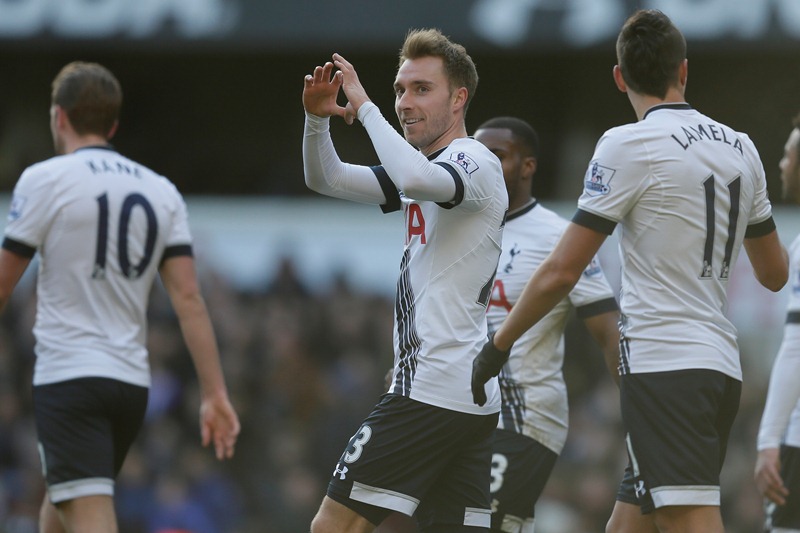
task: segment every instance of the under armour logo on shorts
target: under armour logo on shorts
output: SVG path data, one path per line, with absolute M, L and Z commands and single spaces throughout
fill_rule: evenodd
M 340 463 L 338 463 L 333 473 L 334 478 L 337 474 L 340 478 L 340 480 L 344 480 L 348 471 L 348 467 L 344 466 L 340 468 Z
M 642 498 L 646 495 L 647 491 L 642 480 L 639 480 L 635 485 L 635 493 L 637 497 L 638 498 Z

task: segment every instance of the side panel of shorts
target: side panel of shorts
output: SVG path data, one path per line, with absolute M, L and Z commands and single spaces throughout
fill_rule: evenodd
M 637 494 L 649 491 L 656 508 L 671 505 L 720 505 L 719 475 L 725 458 L 730 430 L 738 410 L 742 383 L 717 371 L 694 369 L 667 372 L 628 374 L 621 377 L 621 400 L 623 421 L 628 435 L 628 451 Z
M 51 500 L 55 503 L 83 496 L 101 494 L 113 495 L 113 482 L 123 463 L 126 455 L 142 424 L 147 404 L 148 389 L 107 378 L 82 378 L 33 387 L 33 404 L 43 471 Z
M 354 510 L 374 524 L 378 524 L 393 510 L 412 516 L 424 500 L 426 510 L 421 509 L 418 518 L 422 527 L 429 522 L 463 524 L 489 528 L 490 519 L 489 482 L 491 446 L 498 415 L 473 415 L 435 407 L 396 394 L 385 394 L 351 439 L 335 468 L 328 489 L 328 496 Z
M 787 446 L 781 446 L 781 475 L 785 484 L 789 491 L 789 495 L 784 506 L 769 504 L 767 511 L 767 532 L 772 528 L 778 528 L 792 530 L 800 530 L 800 448 Z
M 533 525 L 535 506 L 554 468 L 558 455 L 537 441 L 526 436 L 512 431 L 497 429 L 495 435 L 495 442 L 493 448 L 491 489 L 492 497 L 492 530 L 516 533 L 526 533 L 533 530 Z

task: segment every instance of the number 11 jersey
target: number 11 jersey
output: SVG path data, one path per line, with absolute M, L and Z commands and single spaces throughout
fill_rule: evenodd
M 622 272 L 620 298 L 622 316 L 621 373 L 638 373 L 693 369 L 714 369 L 741 381 L 742 377 L 735 328 L 726 316 L 728 280 L 745 237 L 765 236 L 775 228 L 767 194 L 765 174 L 757 151 L 750 138 L 694 110 L 686 103 L 655 105 L 639 122 L 609 129 L 599 141 L 584 178 L 584 187 L 573 222 L 610 234 L 618 223 Z

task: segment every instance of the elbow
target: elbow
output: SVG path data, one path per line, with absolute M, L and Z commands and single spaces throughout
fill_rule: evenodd
M 310 190 L 314 191 L 315 192 L 319 192 L 316 187 L 314 182 L 307 177 L 309 176 L 306 176 L 305 181 L 306 187 Z
M 546 261 L 539 267 L 547 278 L 549 287 L 552 292 L 559 294 L 568 294 L 578 282 L 583 271 L 582 269 L 574 269 L 568 268 L 564 265 L 560 265 L 555 261 Z
M 768 268 L 763 267 L 755 269 L 757 279 L 762 286 L 773 292 L 778 292 L 784 287 L 788 280 L 789 276 L 789 265 L 788 256 L 784 250 L 782 260 L 776 261 Z
M 765 276 L 763 275 L 758 277 L 758 280 L 761 285 L 773 292 L 779 292 L 784 287 L 788 280 L 788 271 L 781 272 Z
M 323 184 L 324 180 L 318 179 L 306 173 L 305 176 L 305 183 L 308 189 L 318 193 L 323 193 L 324 191 Z

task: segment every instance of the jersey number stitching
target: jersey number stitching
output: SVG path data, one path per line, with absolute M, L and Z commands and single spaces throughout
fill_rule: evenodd
M 118 222 L 117 255 L 120 268 L 124 276 L 129 279 L 137 279 L 143 274 L 152 259 L 155 246 L 158 224 L 154 210 L 147 198 L 139 193 L 131 193 L 124 198 Z M 99 212 L 97 240 L 95 260 L 92 275 L 92 279 L 105 279 L 108 235 L 109 204 L 108 195 L 105 193 L 97 198 Z M 147 234 L 142 257 L 137 265 L 131 265 L 128 247 L 129 233 L 129 227 L 133 209 L 139 205 L 143 210 L 147 223 Z
M 713 277 L 712 263 L 716 224 L 715 217 L 715 204 L 716 196 L 714 175 L 712 174 L 703 181 L 706 205 L 706 236 L 702 269 L 700 275 L 700 279 L 709 279 Z M 728 235 L 725 248 L 725 253 L 720 270 L 719 279 L 728 279 L 730 272 L 730 266 L 738 223 L 741 188 L 741 177 L 739 176 L 727 184 L 730 201 L 730 208 L 728 214 Z

